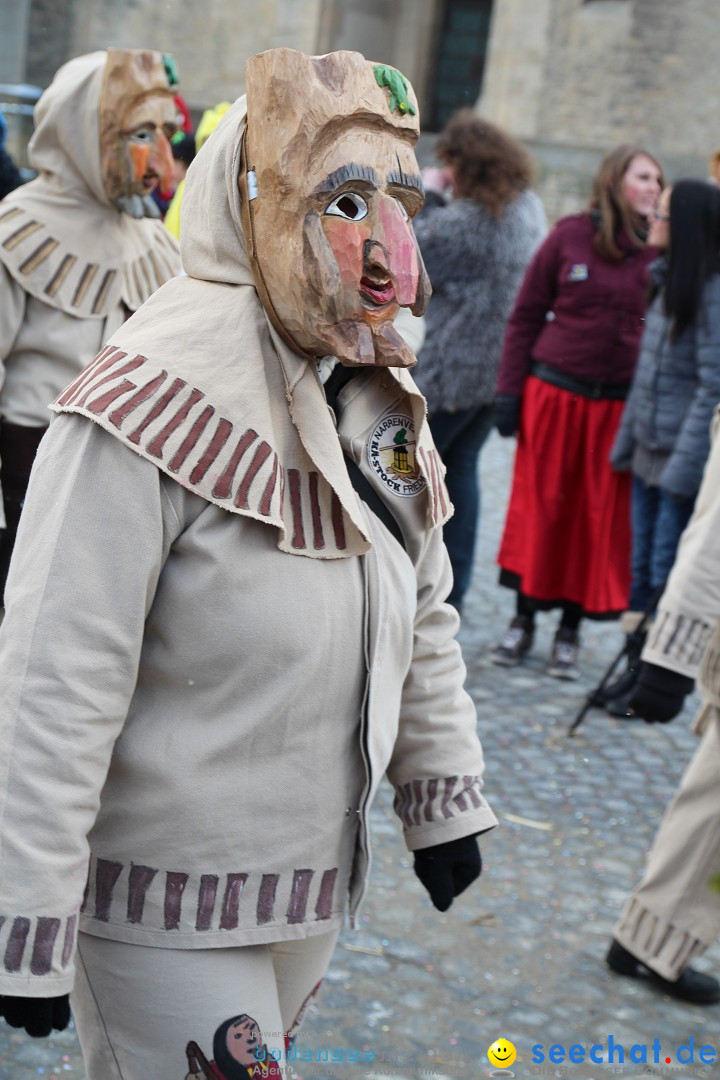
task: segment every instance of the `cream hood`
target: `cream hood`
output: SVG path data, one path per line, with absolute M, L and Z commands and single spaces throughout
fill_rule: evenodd
M 228 110 L 196 156 L 188 170 L 181 209 L 181 251 L 184 270 L 190 276 L 204 280 L 239 285 L 253 285 L 254 281 L 247 254 L 241 219 L 240 194 L 237 183 L 240 167 L 241 143 L 246 121 L 246 99 L 243 95 Z

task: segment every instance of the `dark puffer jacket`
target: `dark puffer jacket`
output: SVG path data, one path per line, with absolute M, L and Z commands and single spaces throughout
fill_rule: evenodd
M 539 198 L 528 189 L 510 203 L 498 219 L 476 201 L 461 197 L 445 204 L 434 193 L 428 193 L 428 202 L 414 224 L 423 257 L 434 291 L 425 315 L 426 335 L 413 376 L 428 402 L 430 412 L 466 410 L 493 400 L 505 327 L 528 263 L 546 233 L 546 217 Z
M 651 453 L 668 453 L 669 457 L 660 477 L 660 486 L 673 495 L 694 497 L 699 487 L 710 446 L 709 431 L 714 410 L 720 401 L 720 275 L 715 275 L 706 284 L 698 317 L 694 325 L 685 329 L 674 343 L 669 338 L 670 321 L 663 311 L 663 294 L 661 290 L 649 308 L 636 371 L 611 456 L 613 467 L 626 470 L 631 467 L 635 450 L 639 446 Z

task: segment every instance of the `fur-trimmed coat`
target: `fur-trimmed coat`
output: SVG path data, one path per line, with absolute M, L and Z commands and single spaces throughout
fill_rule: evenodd
M 505 327 L 527 266 L 546 233 L 546 218 L 541 202 L 532 191 L 525 191 L 507 206 L 499 219 L 494 217 L 485 207 L 468 198 L 458 198 L 446 204 L 430 194 L 427 205 L 415 221 L 415 230 L 434 291 L 426 315 L 426 338 L 413 376 L 428 401 L 430 413 L 472 408 L 493 401 Z

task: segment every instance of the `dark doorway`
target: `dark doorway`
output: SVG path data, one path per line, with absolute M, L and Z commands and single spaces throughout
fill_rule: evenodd
M 442 128 L 452 113 L 462 106 L 474 105 L 479 96 L 484 70 L 493 0 L 444 0 L 434 67 L 431 73 L 431 103 L 429 129 L 437 131 Z

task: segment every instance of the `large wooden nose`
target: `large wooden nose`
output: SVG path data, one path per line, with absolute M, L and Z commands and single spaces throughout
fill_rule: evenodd
M 386 268 L 394 283 L 397 302 L 402 306 L 411 306 L 415 303 L 420 275 L 420 267 L 417 249 L 411 226 L 399 203 L 391 196 L 381 195 L 377 221 L 377 240 L 381 245 L 386 255 L 387 264 Z

